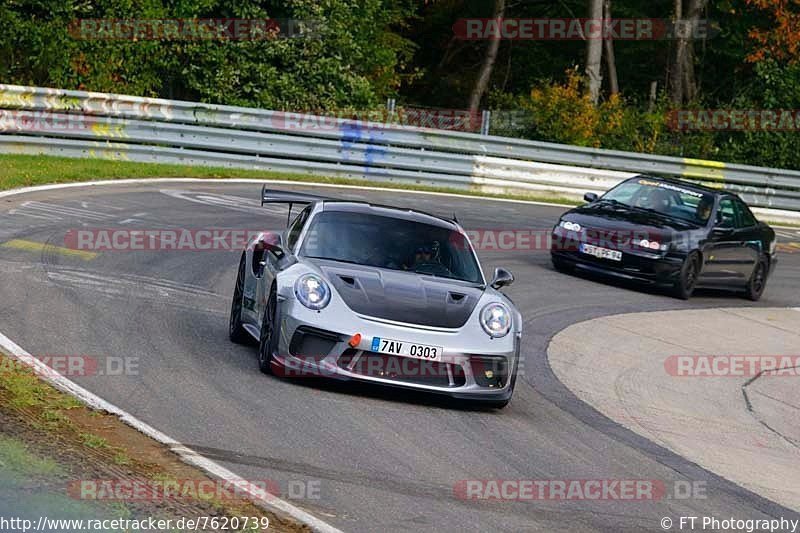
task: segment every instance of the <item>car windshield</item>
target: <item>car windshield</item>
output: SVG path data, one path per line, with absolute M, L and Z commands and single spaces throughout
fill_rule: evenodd
M 299 253 L 308 258 L 325 259 L 402 271 L 406 271 L 475 283 L 483 283 L 479 267 L 471 246 L 464 236 L 458 231 L 425 223 L 366 213 L 335 211 L 324 211 L 313 219 Z
M 608 192 L 600 200 L 612 202 L 634 208 L 646 209 L 662 215 L 687 221 L 699 225 L 704 225 L 708 222 L 714 203 L 714 199 L 712 195 L 676 184 L 652 179 L 641 178 L 624 182 Z

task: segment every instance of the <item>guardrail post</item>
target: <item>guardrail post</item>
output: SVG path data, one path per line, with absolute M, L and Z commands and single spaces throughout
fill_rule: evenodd
M 491 111 L 487 110 L 483 110 L 481 120 L 481 128 L 480 133 L 484 136 L 488 136 L 490 131 Z

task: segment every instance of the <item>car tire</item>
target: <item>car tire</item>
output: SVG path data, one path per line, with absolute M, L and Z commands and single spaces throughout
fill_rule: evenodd
M 247 344 L 251 342 L 252 338 L 244 328 L 242 322 L 243 294 L 246 264 L 246 259 L 243 253 L 239 266 L 235 289 L 232 300 L 229 323 L 229 339 L 233 342 L 239 344 Z
M 258 353 L 259 355 L 259 368 L 263 374 L 273 375 L 272 365 L 274 358 L 274 352 L 277 345 L 278 335 L 276 329 L 277 305 L 277 292 L 274 284 L 270 290 L 269 296 L 265 308 L 261 328 Z
M 678 281 L 673 285 L 673 295 L 679 299 L 688 300 L 692 295 L 696 286 L 701 270 L 701 259 L 698 253 L 691 253 L 684 262 L 681 268 Z
M 555 257 L 551 257 L 552 263 L 556 271 L 567 274 L 572 273 L 574 269 L 569 263 L 562 259 Z
M 760 299 L 766 287 L 768 272 L 768 264 L 766 260 L 761 258 L 755 268 L 751 277 L 748 281 L 745 294 L 748 299 L 755 302 Z

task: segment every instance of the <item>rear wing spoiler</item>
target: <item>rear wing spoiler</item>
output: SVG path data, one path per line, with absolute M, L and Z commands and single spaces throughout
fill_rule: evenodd
M 262 187 L 261 196 L 261 205 L 280 203 L 292 205 L 293 204 L 309 204 L 328 200 L 332 198 L 318 195 L 288 191 L 268 189 L 266 184 Z
M 261 196 L 261 206 L 268 204 L 288 204 L 287 223 L 287 227 L 291 221 L 292 208 L 294 204 L 303 204 L 305 205 L 332 199 L 328 197 L 311 194 L 279 190 L 268 189 L 266 184 L 262 187 Z

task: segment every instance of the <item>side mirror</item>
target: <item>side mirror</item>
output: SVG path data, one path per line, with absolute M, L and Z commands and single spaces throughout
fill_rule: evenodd
M 597 194 L 589 192 L 590 193 L 585 193 L 583 198 L 584 200 L 585 201 L 590 203 L 595 201 L 599 198 Z
M 277 243 L 268 242 L 264 242 L 263 244 L 266 251 L 274 255 L 278 259 L 282 259 L 286 254 L 279 240 Z
M 511 272 L 503 268 L 496 268 L 490 286 L 495 289 L 499 289 L 502 287 L 510 285 L 513 283 L 515 278 Z

